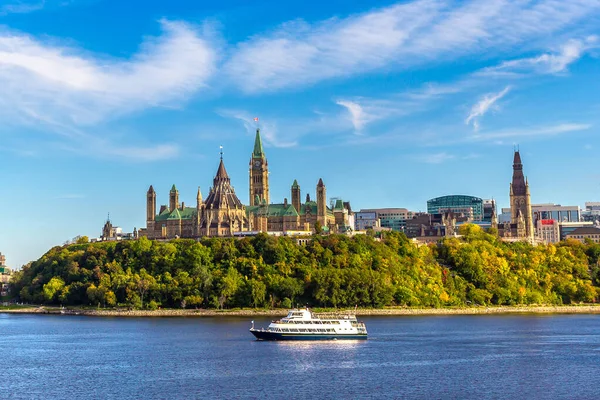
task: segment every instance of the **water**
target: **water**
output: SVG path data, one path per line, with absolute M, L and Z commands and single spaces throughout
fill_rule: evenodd
M 0 314 L 0 359 L 3 367 L 0 379 L 0 398 L 21 399 L 144 398 L 149 399 L 208 398 L 347 399 L 366 398 L 545 399 L 574 398 L 587 399 L 596 398 L 600 392 L 599 360 L 600 352 L 600 315 L 565 315 L 382 317 L 364 318 L 369 331 L 368 341 L 304 342 L 256 342 L 248 331 L 249 321 L 243 318 L 140 318 L 136 319 Z M 254 318 L 257 326 L 268 325 L 268 319 Z

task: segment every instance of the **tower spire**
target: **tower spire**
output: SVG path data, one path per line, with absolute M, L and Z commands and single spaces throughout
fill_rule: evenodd
M 270 203 L 269 188 L 269 178 L 268 163 L 263 148 L 260 134 L 260 130 L 257 126 L 254 146 L 250 160 L 249 181 L 249 197 L 250 205 L 259 205 L 256 201 L 257 194 L 260 202 L 264 201 L 268 204 Z M 257 123 L 259 118 L 254 118 Z
M 255 158 L 264 158 L 265 156 L 264 154 L 262 142 L 260 134 L 260 129 L 258 128 L 257 127 L 256 132 L 254 147 L 252 157 Z

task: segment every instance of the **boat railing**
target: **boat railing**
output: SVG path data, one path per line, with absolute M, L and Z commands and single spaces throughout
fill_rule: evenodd
M 346 320 L 356 320 L 356 316 L 354 314 L 346 313 L 348 314 L 336 312 L 326 312 L 324 313 L 313 313 L 315 314 L 312 314 L 320 319 L 327 319 Z

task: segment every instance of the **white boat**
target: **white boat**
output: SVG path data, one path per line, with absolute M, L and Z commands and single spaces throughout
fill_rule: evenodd
M 367 339 L 367 330 L 365 324 L 357 319 L 354 314 L 335 314 L 329 313 L 315 314 L 307 308 L 303 309 L 294 309 L 289 311 L 286 317 L 280 319 L 272 322 L 267 328 L 255 329 L 253 320 L 250 332 L 259 340 L 308 340 Z

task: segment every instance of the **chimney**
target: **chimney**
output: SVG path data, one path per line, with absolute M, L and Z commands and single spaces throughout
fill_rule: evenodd
M 288 206 L 288 199 L 286 198 L 284 198 L 284 207 L 287 208 Z

